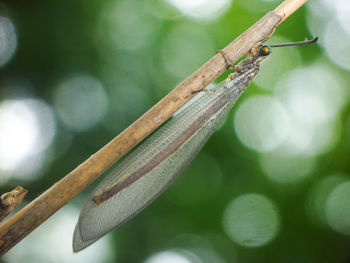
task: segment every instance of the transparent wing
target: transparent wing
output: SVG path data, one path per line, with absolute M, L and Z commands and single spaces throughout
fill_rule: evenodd
M 135 215 L 165 191 L 168 187 L 197 154 L 211 135 L 217 128 L 225 117 L 227 113 L 241 93 L 241 89 L 228 89 L 223 84 L 214 91 L 204 93 L 191 101 L 175 114 L 174 118 L 150 136 L 97 186 L 88 199 L 82 210 L 74 233 L 73 244 L 74 251 L 78 251 L 89 245 L 114 228 L 122 224 Z M 109 189 L 117 189 L 99 204 L 95 203 L 94 198 Z
M 82 250 L 87 247 L 93 243 L 98 240 L 98 238 L 89 240 L 87 241 L 82 240 L 80 232 L 79 222 L 78 222 L 75 228 L 73 236 L 73 250 L 74 252 L 78 252 L 78 251 Z

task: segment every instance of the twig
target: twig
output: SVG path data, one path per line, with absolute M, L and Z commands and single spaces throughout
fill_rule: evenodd
M 110 142 L 41 195 L 34 200 L 16 214 L 0 225 L 0 238 L 3 244 L 0 248 L 0 255 L 5 253 L 49 217 L 69 201 L 132 148 L 153 131 L 196 94 L 227 70 L 227 66 L 226 61 L 222 55 L 218 53 L 196 71 L 130 126 Z M 273 11 L 268 13 L 245 32 L 227 46 L 223 50 L 230 60 L 235 62 L 246 53 L 261 40 L 266 39 L 272 34 L 276 26 L 306 2 L 308 0 L 285 0 L 282 4 Z

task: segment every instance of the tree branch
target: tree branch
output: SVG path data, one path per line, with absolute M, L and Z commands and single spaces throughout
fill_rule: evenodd
M 221 54 L 216 54 L 208 61 L 136 121 L 106 145 L 54 185 L 6 221 L 0 225 L 0 255 L 5 253 L 59 209 L 63 206 L 132 148 L 158 127 L 197 93 L 226 71 L 227 67 L 226 61 Z M 269 37 L 277 26 L 290 15 L 308 0 L 285 0 L 282 4 L 273 11 L 268 13 L 246 31 L 227 46 L 223 50 L 230 60 L 235 62 L 246 53 L 260 41 Z

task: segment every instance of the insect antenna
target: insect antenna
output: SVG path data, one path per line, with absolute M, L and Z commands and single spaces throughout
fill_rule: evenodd
M 300 42 L 288 43 L 273 45 L 269 45 L 270 48 L 278 47 L 295 46 L 307 45 L 312 44 L 317 42 L 318 38 L 318 37 L 313 38 L 315 39 L 302 41 Z

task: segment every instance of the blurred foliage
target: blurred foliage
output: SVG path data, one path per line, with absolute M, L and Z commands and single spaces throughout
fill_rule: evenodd
M 52 142 L 43 152 L 42 164 L 33 177 L 16 177 L 16 171 L 9 172 L 7 181 L 0 186 L 0 192 L 5 192 L 20 184 L 29 190 L 28 201 L 41 193 L 90 156 L 139 117 L 182 80 L 261 17 L 281 1 L 236 0 L 217 17 L 209 19 L 198 19 L 183 14 L 165 1 L 125 1 L 119 0 L 97 1 L 1 1 L 0 15 L 11 19 L 16 28 L 17 48 L 11 60 L 0 68 L 0 103 L 12 98 L 27 96 L 44 101 L 53 108 L 55 123 L 55 135 Z M 297 157 L 285 157 L 288 167 L 279 169 L 279 173 L 308 175 L 297 182 L 281 183 L 271 180 L 265 174 L 264 167 L 272 168 L 283 164 L 283 159 L 270 164 L 263 161 L 272 156 L 245 145 L 233 129 L 233 119 L 237 110 L 248 99 L 261 94 L 271 96 L 278 85 L 287 82 L 287 73 L 298 68 L 305 70 L 316 63 L 321 63 L 339 83 L 342 90 L 349 87 L 349 70 L 333 63 L 327 56 L 323 47 L 315 45 L 311 47 L 297 48 L 285 65 L 283 56 L 273 70 L 265 69 L 270 79 L 254 82 L 237 104 L 219 131 L 215 133 L 193 163 L 165 194 L 132 220 L 112 233 L 110 256 L 118 262 L 143 262 L 155 253 L 180 248 L 201 254 L 200 259 L 177 262 L 345 262 L 350 261 L 349 238 L 350 231 L 341 233 L 323 218 L 328 204 L 326 195 L 340 183 L 349 180 L 349 101 L 346 90 L 342 96 L 342 107 L 329 118 L 336 121 L 332 130 L 334 136 L 329 145 L 316 154 L 296 156 L 309 164 L 309 158 L 313 163 L 301 171 Z M 234 242 L 223 228 L 223 214 L 229 203 L 237 197 L 256 192 L 272 201 L 278 212 L 280 228 L 274 239 L 260 247 L 246 247 Z M 65 80 L 79 76 L 90 76 L 103 87 L 107 98 L 106 109 L 97 107 L 91 103 L 83 109 L 88 117 L 101 109 L 100 119 L 92 126 L 79 131 L 72 129 L 64 118 L 57 102 L 57 88 L 68 84 Z M 299 41 L 316 34 L 306 22 L 313 14 L 304 6 L 276 29 L 276 40 Z M 71 202 L 78 210 L 89 192 L 90 187 Z M 319 186 L 325 179 L 339 175 L 344 179 L 333 181 L 328 190 Z M 342 208 L 346 217 L 349 206 L 346 201 Z M 270 154 L 284 157 L 283 150 Z M 282 51 L 276 51 L 271 56 L 279 57 Z M 16 254 L 20 248 L 16 247 L 10 252 Z M 81 101 L 74 97 L 77 108 Z M 332 94 L 332 86 L 324 92 Z M 318 210 L 321 215 L 317 216 L 311 211 Z M 41 258 L 36 255 L 32 252 L 32 258 Z M 72 237 L 72 231 L 64 234 Z M 280 66 L 284 72 L 277 71 Z M 10 257 L 5 261 L 12 262 Z

